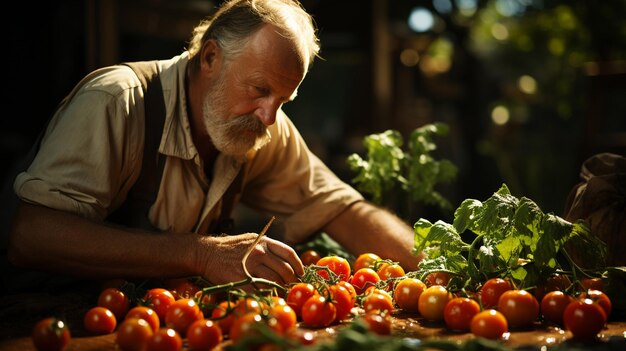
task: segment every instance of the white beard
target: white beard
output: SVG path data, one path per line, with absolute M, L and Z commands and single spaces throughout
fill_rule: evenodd
M 229 117 L 223 107 L 225 104 L 225 87 L 221 73 L 214 85 L 210 88 L 205 97 L 203 105 L 203 116 L 206 129 L 212 142 L 216 149 L 224 154 L 231 156 L 242 156 L 252 149 L 258 150 L 270 141 L 271 135 L 264 124 L 252 115 L 244 115 L 233 117 Z M 250 136 L 250 132 L 254 133 L 254 136 Z

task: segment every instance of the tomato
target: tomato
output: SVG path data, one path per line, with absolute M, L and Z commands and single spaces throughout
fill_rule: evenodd
M 355 272 L 350 282 L 354 287 L 358 295 L 359 294 L 363 294 L 364 290 L 371 286 L 374 286 L 381 280 L 377 273 L 371 268 L 362 268 Z
M 301 261 L 304 266 L 314 265 L 315 264 L 321 259 L 321 255 L 315 250 L 311 249 L 307 250 L 306 250 L 299 255 Z
M 391 320 L 386 314 L 382 314 L 372 312 L 368 313 L 365 313 L 358 318 L 363 321 L 367 325 L 368 329 L 376 334 L 381 335 L 391 335 Z
M 300 282 L 295 284 L 289 289 L 286 297 L 286 301 L 289 306 L 295 311 L 297 316 L 300 318 L 302 317 L 301 311 L 304 304 L 308 299 L 317 293 L 316 289 L 312 284 Z
M 268 317 L 276 319 L 280 327 L 279 329 L 283 332 L 287 332 L 297 327 L 297 316 L 294 310 L 288 305 L 277 304 L 270 307 L 268 313 Z
M 504 315 L 498 311 L 493 309 L 489 309 L 480 312 L 473 317 L 470 323 L 470 331 L 476 336 L 494 340 L 502 338 L 504 333 L 508 332 L 508 326 L 507 321 Z
M 367 295 L 363 298 L 362 303 L 363 308 L 366 313 L 375 311 L 382 312 L 386 311 L 391 312 L 394 310 L 393 301 L 390 295 L 385 292 L 378 291 L 373 288 L 372 292 Z
M 384 264 L 379 267 L 377 271 L 378 274 L 381 279 L 382 280 L 386 280 L 390 278 L 397 278 L 401 277 L 405 275 L 405 272 L 403 268 L 398 264 L 394 263 L 392 264 Z
M 228 334 L 235 316 L 231 311 L 234 307 L 236 303 L 228 301 L 223 301 L 218 304 L 218 306 L 212 310 L 211 316 L 211 320 L 213 320 L 217 323 L 221 330 L 223 334 Z
M 188 346 L 190 350 L 212 350 L 223 342 L 223 334 L 222 330 L 217 323 L 206 319 L 199 319 L 191 324 L 187 330 L 186 335 Z
M 86 330 L 92 333 L 99 334 L 109 334 L 113 332 L 117 326 L 117 322 L 116 318 L 112 312 L 106 308 L 101 306 L 93 307 L 86 312 L 83 319 L 84 326 Z
M 480 301 L 484 309 L 488 309 L 495 308 L 501 295 L 506 291 L 514 289 L 510 281 L 500 278 L 491 278 L 484 283 L 479 292 Z
M 194 283 L 187 278 L 177 278 L 165 281 L 164 286 L 168 291 L 170 291 L 176 300 L 186 298 L 190 298 L 194 297 L 197 292 L 201 290 L 200 286 Z
M 178 351 L 182 350 L 183 345 L 183 341 L 181 337 L 174 329 L 168 328 L 161 328 L 154 332 L 154 333 L 148 341 L 147 344 L 147 351 Z
M 399 308 L 407 312 L 418 312 L 418 301 L 421 294 L 428 287 L 422 281 L 416 278 L 404 278 L 397 283 L 394 289 L 393 297 Z
M 158 316 L 161 322 L 165 322 L 165 316 L 170 306 L 174 303 L 176 299 L 170 291 L 163 288 L 154 288 L 147 291 L 146 295 L 144 296 L 144 300 L 147 306 L 152 308 Z
M 302 319 L 304 324 L 310 327 L 316 328 L 329 326 L 335 319 L 337 311 L 336 310 L 336 306 L 321 295 L 314 295 L 305 302 L 302 308 Z
M 534 295 L 524 290 L 508 290 L 501 295 L 498 301 L 497 310 L 503 314 L 506 317 L 509 327 L 516 328 L 528 327 L 539 317 L 539 304 Z
M 612 303 L 608 295 L 599 290 L 591 289 L 583 293 L 578 297 L 582 299 L 588 298 L 598 304 L 602 307 L 606 314 L 607 318 L 609 317 L 612 311 Z
M 381 260 L 381 257 L 376 254 L 369 252 L 368 253 L 364 253 L 359 255 L 354 262 L 353 267 L 353 271 L 355 272 L 362 268 L 370 268 L 374 269 L 375 265 L 377 261 Z
M 121 350 L 128 351 L 142 351 L 146 349 L 148 342 L 154 333 L 150 325 L 145 320 L 138 318 L 129 318 L 122 321 L 117 330 L 116 335 L 116 343 Z
M 466 332 L 470 330 L 470 323 L 472 318 L 481 311 L 480 305 L 475 300 L 463 297 L 454 297 L 445 306 L 443 315 L 446 325 L 450 330 Z
M 340 281 L 336 284 L 342 286 L 347 289 L 351 297 L 351 303 L 353 306 L 356 302 L 356 298 L 357 294 L 356 295 L 356 290 L 352 284 L 347 281 Z
M 258 327 L 264 323 L 263 318 L 260 314 L 252 312 L 235 318 L 231 327 L 229 331 L 230 340 L 235 344 L 241 340 L 245 336 L 250 336 L 259 333 Z
M 580 280 L 580 285 L 586 290 L 592 289 L 593 290 L 597 290 L 604 291 L 604 282 L 602 278 L 584 278 Z
M 342 257 L 336 256 L 325 256 L 320 259 L 315 265 L 321 266 L 328 267 L 330 271 L 336 274 L 339 278 L 339 280 L 346 280 L 350 277 L 351 269 L 348 260 Z M 330 279 L 328 272 L 322 270 L 318 270 L 317 273 L 325 279 L 328 280 Z
M 605 313 L 601 306 L 589 299 L 579 299 L 570 303 L 566 308 L 563 315 L 563 322 L 566 330 L 570 331 L 575 339 L 594 339 L 600 331 L 604 328 L 607 318 Z
M 433 321 L 439 321 L 443 320 L 445 307 L 452 298 L 452 294 L 444 287 L 439 285 L 433 285 L 423 291 L 418 300 L 418 311 L 425 319 Z
M 98 298 L 97 305 L 109 309 L 115 316 L 119 320 L 123 320 L 126 314 L 130 307 L 130 301 L 126 294 L 120 290 L 115 288 L 107 288 L 102 290 Z
M 204 317 L 203 316 L 199 307 L 193 299 L 184 298 L 175 301 L 168 310 L 165 317 L 165 324 L 167 327 L 175 330 L 184 337 L 187 329 L 193 322 Z
M 339 322 L 345 319 L 350 315 L 351 311 L 354 306 L 353 298 L 350 292 L 344 286 L 337 284 L 328 287 L 330 294 L 331 301 L 335 305 L 336 309 L 336 316 L 334 322 Z
M 555 323 L 559 325 L 563 325 L 563 314 L 566 307 L 574 300 L 571 296 L 566 294 L 561 291 L 550 291 L 545 295 L 541 301 L 540 310 L 543 317 L 545 321 Z
M 427 285 L 428 286 L 440 285 L 441 286 L 447 286 L 451 278 L 450 274 L 445 272 L 433 272 L 428 275 L 424 280 L 424 281 Z
M 63 320 L 52 317 L 48 317 L 38 321 L 34 326 L 31 334 L 31 338 L 35 347 L 39 351 L 60 351 L 65 349 L 71 338 L 71 334 L 69 329 Z
M 128 311 L 125 318 L 140 318 L 146 320 L 155 333 L 160 327 L 160 321 L 159 317 L 154 310 L 146 306 L 135 306 Z
M 546 294 L 551 291 L 565 291 L 571 284 L 570 278 L 566 275 L 554 274 L 549 277 L 543 282 L 537 285 L 534 294 L 538 301 L 541 301 Z

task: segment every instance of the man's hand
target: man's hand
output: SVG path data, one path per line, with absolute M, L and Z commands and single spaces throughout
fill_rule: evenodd
M 199 269 L 204 278 L 215 284 L 221 284 L 243 280 L 246 276 L 243 269 L 242 260 L 246 252 L 257 238 L 258 234 L 251 233 L 237 235 L 212 237 L 208 236 L 203 238 L 197 252 L 198 262 L 204 265 Z M 297 254 L 291 247 L 279 241 L 264 236 L 253 248 L 246 261 L 246 269 L 251 276 L 270 280 L 282 285 L 296 281 L 304 272 L 304 267 Z

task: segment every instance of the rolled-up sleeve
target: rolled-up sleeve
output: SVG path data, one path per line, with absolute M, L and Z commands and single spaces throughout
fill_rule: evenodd
M 267 146 L 258 151 L 253 160 L 248 164 L 247 179 L 242 197 L 243 202 L 252 207 L 277 216 L 277 221 L 272 230 L 273 235 L 288 243 L 293 244 L 301 242 L 326 224 L 353 203 L 364 198 L 353 188 L 341 180 L 315 155 L 309 150 L 305 142 L 295 127 L 286 115 L 279 110 L 277 121 L 270 129 L 272 140 Z

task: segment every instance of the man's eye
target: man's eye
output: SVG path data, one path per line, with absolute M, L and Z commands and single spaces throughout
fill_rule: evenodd
M 260 95 L 264 96 L 270 93 L 268 89 L 263 87 L 255 86 L 254 88 L 256 92 Z

